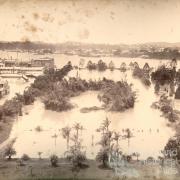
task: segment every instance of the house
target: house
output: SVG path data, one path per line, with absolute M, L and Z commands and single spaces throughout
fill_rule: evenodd
M 4 62 L 5 67 L 11 67 L 16 66 L 16 64 L 17 60 L 13 59 L 5 59 Z
M 32 59 L 31 62 L 31 66 L 34 67 L 41 67 L 50 68 L 54 68 L 54 58 L 43 57 L 43 58 L 36 59 Z
M 8 82 L 9 81 L 3 80 L 1 77 L 0 82 L 0 98 L 1 98 L 5 95 L 9 94 L 9 88 L 10 90 Z

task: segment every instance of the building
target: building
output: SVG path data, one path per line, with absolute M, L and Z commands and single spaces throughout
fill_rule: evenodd
M 5 59 L 3 62 L 6 68 L 7 67 L 12 67 L 16 65 L 17 60 L 13 59 Z
M 22 74 L 30 75 L 34 76 L 38 76 L 43 74 L 43 72 L 44 68 L 42 67 L 20 67 L 14 66 L 16 67 L 0 67 L 0 76 L 3 77 L 18 77 Z
M 45 58 L 33 59 L 31 61 L 31 66 L 34 67 L 41 67 L 50 68 L 54 68 L 54 58 L 50 58 L 46 57 Z
M 0 79 L 0 98 L 1 98 L 5 95 L 9 94 L 10 89 L 9 86 L 8 81 L 6 81 L 1 78 Z

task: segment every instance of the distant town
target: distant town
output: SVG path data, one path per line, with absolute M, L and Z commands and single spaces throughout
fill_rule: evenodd
M 137 57 L 153 59 L 170 59 L 174 58 L 179 59 L 180 57 L 180 43 L 168 43 L 164 42 L 154 43 L 134 44 L 130 45 L 122 44 L 117 45 L 105 44 L 90 44 L 74 42 L 69 42 L 54 44 L 38 42 L 33 42 L 27 41 L 25 42 L 0 42 L 0 50 L 18 51 L 21 52 L 27 51 L 35 53 L 41 55 L 49 53 L 51 54 L 53 53 L 57 53 L 69 55 L 76 55 L 84 57 L 102 57 L 106 56 L 121 57 L 128 57 L 135 58 Z

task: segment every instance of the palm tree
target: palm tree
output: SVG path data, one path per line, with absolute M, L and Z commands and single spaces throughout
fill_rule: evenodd
M 39 159 L 41 159 L 42 152 L 38 152 Z
M 124 138 L 127 138 L 128 140 L 128 148 L 129 146 L 130 141 L 129 143 L 130 139 L 130 138 L 134 137 L 133 136 L 133 135 L 129 128 L 128 127 L 125 131 L 126 135 L 125 133 Z
M 108 131 L 109 130 L 109 126 L 111 122 L 107 117 L 106 118 L 103 122 L 102 125 L 104 128 L 104 129 Z
M 116 145 L 118 148 L 120 137 L 121 137 L 120 133 L 116 132 L 114 132 L 114 140 L 116 141 Z
M 69 147 L 69 143 L 71 128 L 67 126 L 61 129 L 62 130 L 62 134 L 63 138 L 67 140 L 67 150 Z
M 75 123 L 73 127 L 76 131 L 77 140 L 79 137 L 79 130 L 85 129 L 83 128 L 84 127 L 80 125 L 80 123 Z

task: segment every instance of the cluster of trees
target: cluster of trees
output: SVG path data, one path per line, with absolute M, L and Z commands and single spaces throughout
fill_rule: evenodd
M 150 78 L 149 73 L 146 72 L 142 69 L 137 66 L 135 66 L 135 68 L 133 70 L 133 76 L 139 78 L 144 85 L 149 86 L 151 85 L 150 79 L 148 78 Z
M 44 75 L 37 77 L 34 82 L 28 90 L 31 95 L 30 97 L 34 99 L 33 97 L 37 96 L 41 96 L 46 108 L 52 110 L 59 111 L 68 110 L 74 107 L 70 104 L 69 99 L 71 97 L 76 96 L 88 90 L 97 90 L 101 92 L 100 98 L 99 99 L 103 101 L 105 105 L 109 110 L 120 111 L 133 107 L 135 99 L 135 95 L 130 86 L 125 82 L 118 82 L 116 83 L 110 80 L 105 79 L 97 81 L 88 80 L 90 81 L 83 80 L 79 78 L 73 78 L 65 79 L 64 77 L 72 68 L 71 64 L 69 63 L 61 69 L 57 71 L 53 70 L 55 69 L 46 70 Z
M 120 81 L 116 82 L 110 80 L 106 80 L 106 82 L 102 87 L 99 95 L 98 96 L 99 100 L 103 102 L 104 102 L 104 107 L 109 110 L 112 111 L 123 111 L 130 108 L 134 107 L 135 100 L 136 98 L 136 94 L 132 89 L 131 85 L 124 81 Z
M 75 96 L 76 96 L 88 90 L 97 90 L 99 91 L 99 95 L 98 97 L 100 101 L 104 102 L 104 107 L 109 110 L 114 111 L 122 111 L 126 109 L 131 108 L 134 106 L 135 98 L 135 92 L 133 92 L 131 86 L 126 82 L 121 81 L 117 82 L 110 80 L 105 79 L 97 81 L 88 81 L 77 78 L 70 78 L 69 80 L 65 80 L 65 79 L 55 84 L 54 85 L 52 90 L 47 92 L 44 97 L 44 101 L 46 108 L 53 110 L 60 111 L 71 109 L 73 107 L 69 102 L 69 98 Z
M 167 67 L 163 65 L 164 66 L 160 66 L 155 72 L 152 72 L 151 77 L 152 80 L 155 84 L 155 92 L 158 93 L 160 89 L 160 86 L 167 85 L 169 85 L 170 92 L 170 96 L 171 96 L 175 93 L 175 94 L 175 98 L 178 99 L 180 99 L 180 88 L 179 84 L 180 78 L 180 70 L 178 71 L 175 70 L 177 69 L 167 68 Z M 176 93 L 175 90 L 175 86 L 177 83 L 178 87 L 176 91 Z
M 170 84 L 172 82 L 174 82 L 176 76 L 176 72 L 172 69 L 166 67 L 166 66 L 163 65 L 161 66 L 154 72 L 152 72 L 151 77 L 152 81 L 154 81 L 156 83 L 161 84 L 159 85 Z
M 87 69 L 91 70 L 95 70 L 104 71 L 108 68 L 107 67 L 106 63 L 101 60 L 99 60 L 97 64 L 92 62 L 93 61 L 89 61 L 87 64 Z
M 132 90 L 130 85 L 126 82 L 121 81 L 117 82 L 110 80 L 105 79 L 97 81 L 93 81 L 91 80 L 87 81 L 79 78 L 69 78 L 68 80 L 64 78 L 72 68 L 71 62 L 69 63 L 59 70 L 51 69 L 45 71 L 44 75 L 37 77 L 30 87 L 26 88 L 23 94 L 18 94 L 12 99 L 5 102 L 3 106 L 0 107 L 0 116 L 1 120 L 4 115 L 9 116 L 16 114 L 22 115 L 22 105 L 28 105 L 33 103 L 36 97 L 41 97 L 47 109 L 58 111 L 70 110 L 73 106 L 69 101 L 70 97 L 76 96 L 88 90 L 96 90 L 100 91 L 99 100 L 104 101 L 104 107 L 109 110 L 116 111 L 122 111 L 126 109 L 130 108 L 134 106 L 135 98 L 135 94 Z
M 164 114 L 162 115 L 170 121 L 170 122 L 174 122 L 180 119 L 179 112 L 177 110 L 173 109 L 172 102 L 172 100 L 170 99 L 168 99 L 168 97 L 164 95 L 162 95 L 159 100 L 158 102 L 154 102 L 152 105 L 152 107 L 156 109 L 160 109 L 160 111 Z

